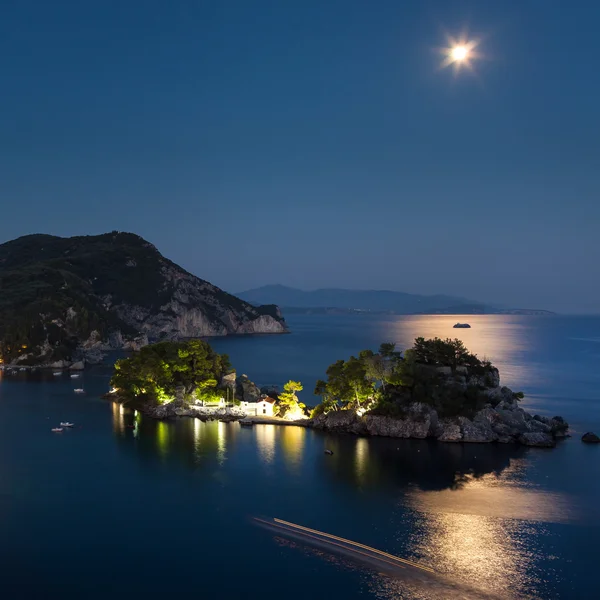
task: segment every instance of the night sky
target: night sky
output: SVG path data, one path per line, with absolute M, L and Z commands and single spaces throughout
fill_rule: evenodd
M 122 1 L 3 0 L 0 6 L 0 242 L 36 231 L 66 236 L 119 230 L 137 232 L 191 272 L 232 292 L 275 282 L 307 289 L 319 287 L 377 288 L 410 292 L 455 294 L 483 301 L 566 312 L 600 312 L 600 4 L 591 0 L 558 1 L 548 0 L 226 0 Z M 467 27 L 484 57 L 473 62 L 475 72 L 438 69 L 447 33 L 456 37 Z

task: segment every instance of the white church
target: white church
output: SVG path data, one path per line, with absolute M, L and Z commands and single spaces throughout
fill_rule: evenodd
M 263 416 L 270 417 L 274 416 L 274 408 L 276 400 L 267 396 L 259 397 L 256 402 L 250 402 L 242 401 L 240 406 L 248 416 Z

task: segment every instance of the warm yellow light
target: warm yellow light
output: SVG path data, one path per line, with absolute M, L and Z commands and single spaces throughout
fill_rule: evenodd
M 462 61 L 466 59 L 469 53 L 469 49 L 465 46 L 455 46 L 451 51 L 451 56 L 453 60 L 458 61 Z

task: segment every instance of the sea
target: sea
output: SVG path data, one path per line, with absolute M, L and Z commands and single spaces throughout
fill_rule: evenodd
M 600 535 L 600 446 L 581 443 L 584 431 L 600 431 L 600 317 L 484 315 L 467 317 L 472 329 L 452 329 L 456 316 L 292 315 L 288 321 L 292 334 L 219 338 L 210 341 L 217 351 L 228 353 L 235 368 L 260 385 L 279 385 L 291 378 L 303 382 L 302 401 L 314 405 L 313 388 L 330 363 L 388 341 L 407 349 L 416 336 L 460 337 L 471 351 L 491 360 L 500 370 L 502 384 L 525 393 L 523 407 L 537 414 L 562 416 L 571 424 L 571 436 L 552 450 L 493 444 L 444 444 L 429 440 L 405 440 L 335 435 L 301 428 L 200 421 L 186 418 L 171 422 L 154 421 L 101 398 L 109 386 L 111 364 L 93 366 L 76 379 L 47 372 L 0 374 L 0 596 L 9 599 L 241 598 L 265 600 L 507 598 L 573 599 L 599 597 Z M 389 568 L 343 549 L 334 539 L 350 540 L 403 559 L 417 568 Z M 318 544 L 309 536 L 294 536 L 260 524 L 275 518 L 333 536 Z M 65 419 L 76 425 L 57 435 L 49 430 Z

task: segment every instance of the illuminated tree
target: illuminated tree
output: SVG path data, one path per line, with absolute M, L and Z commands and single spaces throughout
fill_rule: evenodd
M 300 414 L 306 406 L 298 400 L 297 393 L 303 390 L 301 382 L 290 380 L 284 385 L 284 392 L 280 393 L 278 397 L 278 402 L 274 409 L 274 411 L 277 416 L 284 417 L 289 413 Z
M 327 370 L 327 382 L 321 382 L 315 392 L 319 391 L 321 396 L 325 397 L 327 401 L 327 408 L 331 409 L 337 405 L 349 408 L 360 408 L 372 398 L 375 390 L 374 380 L 368 373 L 366 364 L 374 357 L 372 351 L 363 351 L 358 358 L 352 356 L 347 361 L 339 360 L 332 364 Z
M 218 382 L 231 369 L 227 355 L 219 355 L 205 342 L 198 339 L 186 342 L 161 342 L 146 346 L 129 358 L 117 361 L 111 383 L 112 387 L 116 388 L 121 396 L 129 401 L 134 399 L 160 403 L 173 399 L 176 388 L 182 387 L 186 396 L 194 394 L 199 398 L 208 399 L 218 394 L 217 390 Z

